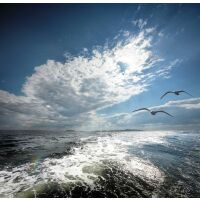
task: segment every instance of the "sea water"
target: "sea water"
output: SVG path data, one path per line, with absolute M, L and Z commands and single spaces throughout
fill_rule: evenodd
M 200 132 L 196 131 L 140 131 L 86 132 L 64 131 L 32 131 L 0 131 L 0 197 L 200 197 Z

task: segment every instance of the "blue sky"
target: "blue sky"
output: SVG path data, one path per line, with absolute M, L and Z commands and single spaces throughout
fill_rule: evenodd
M 199 129 L 200 115 L 200 92 L 199 88 L 200 60 L 200 37 L 200 6 L 196 4 L 34 4 L 2 5 L 0 14 L 1 20 L 0 43 L 0 129 L 69 129 L 67 128 L 90 130 L 105 129 L 141 128 L 148 129 Z M 152 116 L 144 112 L 134 114 L 130 111 L 141 107 L 162 108 L 174 115 L 173 120 L 167 116 Z M 183 89 L 193 94 L 193 98 L 186 95 L 176 96 L 170 95 L 160 101 L 160 97 L 166 90 L 178 90 Z

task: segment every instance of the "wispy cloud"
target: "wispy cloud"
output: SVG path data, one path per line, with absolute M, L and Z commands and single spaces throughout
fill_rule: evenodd
M 147 19 L 143 19 L 142 18 L 134 20 L 132 22 L 134 25 L 139 27 L 139 29 L 143 29 L 147 24 Z
M 157 106 L 151 107 L 148 109 L 156 110 L 161 109 L 173 114 L 174 117 L 172 118 L 162 114 L 154 116 L 151 116 L 148 112 L 144 111 L 136 112 L 132 113 L 131 111 L 128 113 L 116 113 L 105 116 L 101 116 L 107 119 L 110 123 L 111 124 L 115 124 L 115 128 L 139 128 L 143 129 L 144 128 L 149 129 L 147 128 L 156 129 L 165 128 L 165 127 L 169 129 L 176 129 L 177 127 L 182 128 L 190 128 L 196 129 L 200 128 L 200 98 L 191 98 L 189 99 L 180 100 L 172 101 L 168 101 L 167 103 Z
M 178 107 L 188 109 L 200 109 L 200 98 L 189 98 L 191 99 L 180 100 L 174 101 L 170 101 L 165 104 L 159 107 Z

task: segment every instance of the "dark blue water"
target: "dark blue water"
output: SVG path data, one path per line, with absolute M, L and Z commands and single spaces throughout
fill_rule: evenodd
M 178 132 L 173 131 L 115 132 L 98 132 L 42 131 L 0 131 L 0 197 L 200 197 L 200 134 L 198 131 Z

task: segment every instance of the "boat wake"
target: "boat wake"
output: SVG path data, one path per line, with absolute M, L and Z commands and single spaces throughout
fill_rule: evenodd
M 8 169 L 4 168 L 4 170 L 0 171 L 0 196 L 3 197 L 148 197 L 157 196 L 157 191 L 161 186 L 165 179 L 165 172 L 156 166 L 148 157 L 142 156 L 143 150 L 140 151 L 141 155 L 134 153 L 136 149 L 142 149 L 142 146 L 156 144 L 167 146 L 168 144 L 164 137 L 171 135 L 171 132 L 146 132 L 142 134 L 139 132 L 111 133 L 106 133 L 96 136 L 92 136 L 81 138 L 77 145 L 73 145 L 68 153 L 59 157 L 49 157 L 39 161 L 29 162 L 25 164 Z

